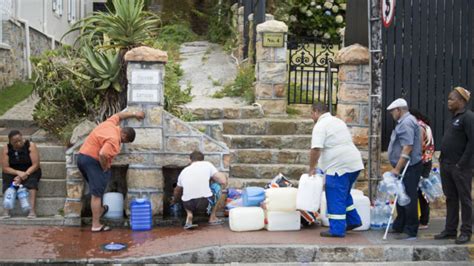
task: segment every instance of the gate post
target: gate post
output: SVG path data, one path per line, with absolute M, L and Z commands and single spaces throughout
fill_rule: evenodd
M 369 54 L 368 48 L 355 44 L 341 49 L 336 56 L 335 61 L 339 66 L 339 72 L 338 76 L 339 84 L 337 112 L 337 116 L 346 122 L 352 134 L 354 144 L 361 150 L 362 154 L 367 154 L 368 148 L 369 120 L 369 101 L 370 79 Z M 363 171 L 360 175 L 356 186 L 364 190 L 368 189 L 368 182 L 367 172 Z M 363 156 L 366 163 L 367 155 Z
M 262 105 L 264 112 L 271 115 L 286 115 L 287 99 L 286 93 L 287 87 L 287 34 L 288 28 L 286 24 L 280 21 L 270 20 L 257 26 L 256 59 L 256 81 L 255 94 L 256 102 Z M 264 43 L 264 36 L 266 39 Z

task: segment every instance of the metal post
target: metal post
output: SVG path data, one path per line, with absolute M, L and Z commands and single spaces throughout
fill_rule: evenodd
M 328 105 L 329 111 L 332 115 L 333 114 L 333 110 L 332 95 L 332 84 L 333 86 L 332 78 L 333 80 L 331 65 L 331 61 L 328 60 L 327 71 L 327 76 L 328 100 Z
M 252 10 L 253 0 L 241 0 L 243 1 L 244 9 L 244 30 L 243 43 L 244 41 L 243 50 L 243 56 L 244 58 L 248 58 L 249 37 L 249 22 L 248 17 L 252 12 Z
M 254 0 L 255 3 L 254 7 L 254 21 L 253 28 L 254 26 L 253 33 L 253 48 L 256 49 L 256 41 L 257 33 L 256 29 L 257 25 L 265 22 L 266 6 L 266 0 Z M 254 57 L 254 62 L 255 60 L 256 59 Z M 255 53 L 253 53 L 255 57 Z
M 371 84 L 370 88 L 369 107 L 370 113 L 369 117 L 368 156 L 368 163 L 369 195 L 371 202 L 375 197 L 376 187 L 380 177 L 381 151 L 381 129 L 382 107 L 382 26 L 380 14 L 381 14 L 380 0 L 368 0 L 368 15 L 370 64 L 371 72 L 370 76 Z

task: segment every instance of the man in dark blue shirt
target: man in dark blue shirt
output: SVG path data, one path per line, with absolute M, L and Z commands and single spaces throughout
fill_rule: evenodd
M 435 235 L 435 239 L 452 239 L 456 238 L 456 244 L 462 244 L 470 241 L 472 233 L 472 200 L 471 196 L 472 174 L 472 170 L 474 166 L 474 113 L 467 109 L 467 104 L 470 99 L 470 92 L 465 89 L 457 86 L 448 96 L 448 109 L 453 115 L 448 124 L 442 140 L 440 160 L 441 164 L 441 173 L 443 189 L 446 199 L 446 205 L 447 211 L 445 229 L 440 234 Z M 457 238 L 457 231 L 459 220 L 459 202 L 461 202 L 462 223 L 460 235 Z

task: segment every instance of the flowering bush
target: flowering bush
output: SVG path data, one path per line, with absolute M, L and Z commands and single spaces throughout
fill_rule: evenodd
M 340 41 L 340 35 L 341 29 L 345 27 L 345 22 L 346 0 L 289 0 L 285 1 L 281 1 L 276 8 L 275 13 L 276 19 L 283 21 L 289 26 L 290 33 L 299 36 L 316 36 L 328 40 L 335 41 Z

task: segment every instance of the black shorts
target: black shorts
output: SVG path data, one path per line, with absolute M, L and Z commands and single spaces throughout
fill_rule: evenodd
M 24 186 L 28 189 L 33 189 L 38 190 L 38 185 L 42 175 L 41 169 L 37 169 L 35 172 L 30 175 L 29 176 L 26 180 L 21 183 Z M 10 174 L 2 173 L 2 189 L 3 193 L 8 189 L 16 176 Z
M 188 201 L 183 201 L 183 207 L 189 211 L 196 213 L 202 214 L 207 213 L 210 203 L 209 198 L 201 197 L 203 198 L 192 199 Z
M 111 176 L 111 171 L 109 170 L 104 172 L 99 162 L 95 159 L 89 156 L 82 154 L 78 154 L 77 164 L 80 171 L 89 186 L 89 190 L 91 194 L 98 197 L 102 197 L 104 193 Z

